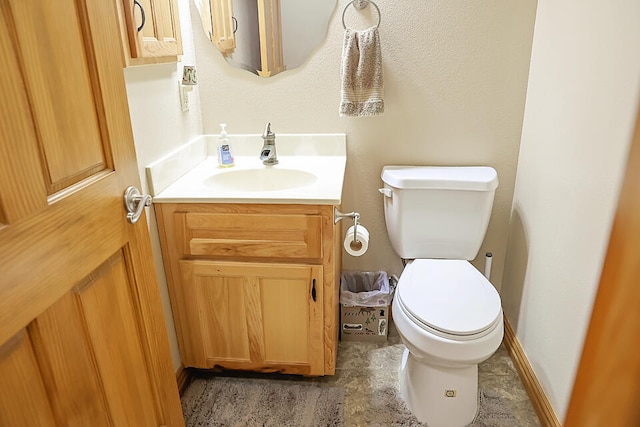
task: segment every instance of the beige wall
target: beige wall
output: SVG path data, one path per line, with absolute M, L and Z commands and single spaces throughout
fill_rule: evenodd
M 422 2 L 377 2 L 383 15 L 380 29 L 384 66 L 386 112 L 382 116 L 366 118 L 342 118 L 337 115 L 340 93 L 340 60 L 343 32 L 340 18 L 347 0 L 340 0 L 331 21 L 326 42 L 298 69 L 267 79 L 230 67 L 204 36 L 195 9 L 189 0 L 179 0 L 185 64 L 193 64 L 197 58 L 199 85 L 190 96 L 191 112 L 180 112 L 177 84 L 181 64 L 154 65 L 126 69 L 125 74 L 138 159 L 144 183 L 143 167 L 202 133 L 217 133 L 219 122 L 227 122 L 230 133 L 261 133 L 268 120 L 276 133 L 346 132 L 348 141 L 348 160 L 342 209 L 359 211 L 373 238 L 369 252 L 361 258 L 344 257 L 344 268 L 360 270 L 386 270 L 399 274 L 402 265 L 387 240 L 379 188 L 381 167 L 386 164 L 489 165 L 497 169 L 500 181 L 488 234 L 480 254 L 490 250 L 494 255 L 492 282 L 500 288 L 520 137 L 536 2 L 532 0 L 517 2 L 490 0 L 483 2 L 436 1 Z M 175 367 L 180 363 L 162 266 L 155 222 L 151 214 L 151 232 Z M 347 21 L 352 27 L 365 28 L 368 11 L 358 12 L 353 9 L 347 13 Z
M 538 5 L 524 121 L 505 270 L 501 293 L 506 313 L 560 420 L 564 419 L 605 254 L 639 98 L 640 80 L 640 1 L 624 0 L 612 2 L 539 0 Z
M 343 210 L 360 212 L 362 221 L 372 234 L 369 252 L 360 258 L 344 257 L 344 269 L 401 271 L 401 262 L 390 246 L 385 229 L 381 196 L 376 190 L 381 186 L 380 171 L 385 164 L 490 165 L 497 169 L 500 181 L 488 234 L 480 254 L 488 250 L 494 253 L 494 282 L 499 289 L 506 245 L 506 237 L 521 129 L 536 1 L 491 0 L 480 2 L 441 1 L 395 2 L 378 2 L 382 15 L 380 31 L 384 69 L 386 111 L 382 116 L 363 118 L 341 118 L 338 114 L 340 95 L 340 62 L 343 34 L 341 19 L 346 0 L 340 0 L 330 24 L 327 40 L 302 67 L 267 79 L 230 67 L 201 31 L 193 32 L 200 79 L 200 98 L 205 133 L 218 133 L 218 123 L 226 122 L 230 133 L 261 133 L 266 122 L 271 122 L 274 133 L 346 132 L 348 148 L 346 180 L 343 196 Z M 368 16 L 369 10 L 359 12 L 352 8 L 347 13 L 347 23 L 356 28 L 365 28 L 369 25 L 359 18 Z M 193 9 L 192 20 L 198 19 Z
M 346 132 L 348 136 L 348 163 L 343 209 L 359 211 L 372 235 L 372 248 L 363 258 L 344 258 L 347 269 L 400 271 L 400 265 L 387 240 L 378 188 L 380 168 L 386 164 L 487 164 L 497 168 L 501 181 L 487 238 L 481 252 L 494 251 L 493 282 L 501 289 L 505 310 L 560 418 L 564 416 L 604 254 L 627 147 L 638 90 L 640 37 L 636 20 L 640 14 L 637 1 L 590 2 L 540 0 L 520 156 L 517 160 L 536 2 L 487 1 L 483 2 L 436 1 L 407 3 L 378 1 L 383 16 L 380 31 L 384 57 L 386 113 L 374 118 L 338 118 L 339 88 L 339 62 L 342 39 L 340 17 L 347 0 L 339 0 L 326 41 L 303 67 L 266 80 L 230 67 L 205 39 L 197 22 L 193 33 L 189 24 L 197 19 L 188 0 L 179 0 L 186 63 L 198 62 L 200 85 L 191 95 L 191 112 L 180 112 L 176 83 L 181 64 L 158 65 L 126 69 L 125 74 L 139 164 L 141 168 L 201 133 L 217 133 L 219 122 L 228 122 L 231 133 L 260 133 L 268 120 L 277 133 L 320 132 Z M 152 214 L 151 229 L 175 367 L 180 364 Z M 517 164 L 519 168 L 511 222 L 508 227 Z M 507 264 L 502 278 L 507 231 L 510 235 Z M 357 26 L 359 12 L 349 11 L 347 21 Z

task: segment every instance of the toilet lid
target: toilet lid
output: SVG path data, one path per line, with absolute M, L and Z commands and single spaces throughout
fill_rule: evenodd
M 478 334 L 489 329 L 500 321 L 501 311 L 500 297 L 491 283 L 466 260 L 446 260 L 422 259 L 414 261 L 406 267 L 399 280 L 397 294 L 404 307 L 414 320 L 428 327 L 445 334 L 464 337 Z

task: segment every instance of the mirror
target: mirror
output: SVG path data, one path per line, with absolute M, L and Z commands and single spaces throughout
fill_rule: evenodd
M 247 70 L 262 77 L 269 77 L 302 65 L 310 55 L 325 39 L 327 33 L 329 20 L 337 2 L 336 0 L 193 0 L 199 11 L 203 27 L 206 35 L 223 55 L 228 63 L 235 67 Z

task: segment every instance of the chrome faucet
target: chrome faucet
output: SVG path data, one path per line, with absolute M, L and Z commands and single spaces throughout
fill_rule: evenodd
M 277 157 L 275 143 L 275 134 L 271 131 L 270 127 L 270 123 L 267 123 L 265 130 L 262 136 L 263 140 L 263 146 L 260 153 L 260 159 L 263 160 L 263 164 L 267 166 L 271 166 L 275 165 L 279 163 Z

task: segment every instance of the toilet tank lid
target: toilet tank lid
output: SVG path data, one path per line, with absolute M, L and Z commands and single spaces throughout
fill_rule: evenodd
M 389 186 L 402 189 L 446 189 L 457 190 L 490 191 L 495 190 L 498 185 L 497 172 L 492 167 L 484 166 L 391 166 L 383 166 L 381 178 Z

